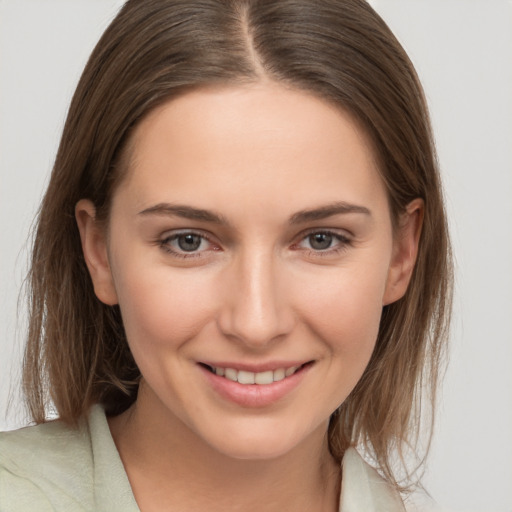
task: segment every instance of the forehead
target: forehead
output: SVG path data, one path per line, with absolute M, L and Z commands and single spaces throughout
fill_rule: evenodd
M 201 200 L 206 208 L 208 202 L 224 198 L 226 202 L 233 203 L 237 197 L 245 200 L 257 198 L 261 205 L 271 206 L 284 195 L 300 209 L 310 206 L 303 203 L 306 198 L 325 202 L 386 199 L 371 145 L 366 135 L 352 117 L 333 105 L 306 92 L 271 83 L 232 87 L 213 87 L 192 91 L 170 101 L 151 112 L 137 127 L 132 138 L 128 170 L 120 188 L 134 192 L 141 203 L 164 201 L 179 194 L 181 202 Z

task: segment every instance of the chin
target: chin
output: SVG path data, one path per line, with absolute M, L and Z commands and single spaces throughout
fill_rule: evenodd
M 292 451 L 295 445 L 282 438 L 276 439 L 270 439 L 268 435 L 263 439 L 259 436 L 255 438 L 230 439 L 229 442 L 219 443 L 212 447 L 225 456 L 233 459 L 242 460 L 248 460 L 261 461 L 277 459 L 284 456 L 288 453 Z
M 319 429 L 313 432 L 306 431 L 302 425 L 288 428 L 281 423 L 277 424 L 271 421 L 261 422 L 249 417 L 248 422 L 241 420 L 237 425 L 220 429 L 218 435 L 212 436 L 210 432 L 206 441 L 214 450 L 232 459 L 262 461 L 276 459 L 290 454 L 302 446 L 311 442 L 317 442 L 322 443 L 327 427 Z

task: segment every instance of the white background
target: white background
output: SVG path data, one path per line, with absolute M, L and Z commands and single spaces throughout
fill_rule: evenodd
M 445 382 L 436 434 L 425 478 L 426 488 L 449 511 L 512 512 L 512 92 L 512 2 L 508 0 L 373 0 L 372 4 L 392 28 L 414 61 L 425 87 L 432 114 L 445 186 L 457 264 L 455 309 L 450 365 Z M 69 100 L 90 51 L 119 6 L 122 0 L 0 0 L 0 430 L 22 425 L 24 421 L 16 394 L 18 369 L 23 342 L 23 306 L 17 319 L 17 298 L 26 268 L 28 231 L 52 165 Z M 15 392 L 10 414 L 4 414 L 10 388 Z

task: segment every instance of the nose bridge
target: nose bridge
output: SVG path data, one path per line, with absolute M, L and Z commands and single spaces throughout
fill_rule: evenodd
M 257 251 L 253 250 L 243 251 L 232 265 L 230 271 L 229 284 L 227 292 L 228 296 L 220 315 L 220 328 L 226 335 L 235 337 L 247 345 L 256 346 L 264 346 L 270 342 L 286 334 L 291 330 L 293 322 L 293 315 L 282 286 L 282 277 L 276 256 L 272 250 L 263 248 Z

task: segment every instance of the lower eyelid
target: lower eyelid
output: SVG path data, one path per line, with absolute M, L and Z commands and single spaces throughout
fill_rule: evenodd
M 341 253 L 346 251 L 350 245 L 347 243 L 341 244 L 328 249 L 323 250 L 305 249 L 303 250 L 307 251 L 308 255 L 314 257 L 324 257 L 335 256 Z

